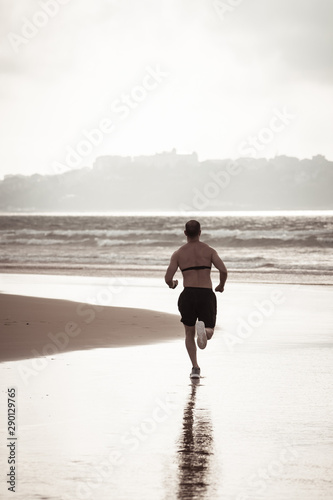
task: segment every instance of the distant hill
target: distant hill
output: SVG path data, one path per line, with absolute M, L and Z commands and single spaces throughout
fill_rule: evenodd
M 0 183 L 0 211 L 72 212 L 111 211 L 148 211 L 243 210 L 333 209 L 333 163 L 318 155 L 310 159 L 300 160 L 294 157 L 278 156 L 269 160 L 264 159 L 210 160 L 199 162 L 196 154 L 182 156 L 173 151 L 151 156 L 130 157 L 106 156 L 97 158 L 92 168 L 73 169 L 56 175 L 7 175 Z

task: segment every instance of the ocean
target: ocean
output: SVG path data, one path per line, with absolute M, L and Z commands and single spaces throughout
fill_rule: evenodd
M 223 213 L 201 213 L 194 216 L 174 214 L 70 214 L 4 214 L 0 216 L 0 245 L 1 249 L 0 272 L 23 272 L 56 274 L 111 275 L 123 274 L 140 275 L 163 275 L 173 251 L 186 242 L 183 232 L 185 221 L 195 217 L 200 221 L 202 228 L 201 240 L 214 247 L 226 264 L 231 279 L 276 280 L 288 282 L 333 283 L 333 212 L 261 212 L 255 213 L 227 212 Z

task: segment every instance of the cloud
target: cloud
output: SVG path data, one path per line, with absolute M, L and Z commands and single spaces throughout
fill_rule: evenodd
M 251 59 L 255 59 L 265 65 L 273 58 L 278 66 L 282 78 L 287 76 L 291 78 L 332 83 L 333 73 L 332 57 L 333 53 L 333 32 L 332 28 L 333 4 L 330 0 L 281 0 L 277 1 L 257 0 L 249 0 L 240 4 L 237 8 L 226 17 L 219 27 L 215 24 L 215 29 L 219 31 L 221 40 L 229 43 L 236 56 L 245 63 Z
M 148 65 L 158 64 L 170 74 L 167 83 L 125 122 L 103 152 L 117 152 L 117 139 L 121 144 L 121 152 L 126 152 L 127 144 L 134 145 L 131 151 L 143 144 L 147 154 L 162 149 L 197 150 L 205 156 L 229 156 L 234 145 L 252 130 L 260 129 L 273 108 L 280 105 L 295 106 L 304 113 L 298 125 L 297 145 L 300 157 L 312 138 L 314 153 L 328 154 L 331 143 L 328 132 L 325 141 L 314 140 L 313 126 L 330 131 L 329 111 L 333 108 L 327 92 L 320 89 L 332 83 L 332 32 L 330 22 L 333 12 L 333 2 L 329 0 L 244 0 L 221 21 L 210 0 L 169 0 L 163 3 L 152 0 L 71 0 L 15 55 L 6 37 L 9 31 L 20 33 L 24 16 L 31 20 L 44 0 L 27 0 L 22 3 L 0 0 L 1 27 L 0 64 L 2 75 L 0 102 L 3 136 L 12 138 L 10 145 L 7 140 L 1 150 L 0 165 L 10 165 L 17 169 L 27 168 L 26 158 L 40 170 L 62 154 L 64 147 L 78 140 L 82 129 L 94 127 L 103 116 L 108 115 L 111 102 L 140 82 Z M 14 158 L 11 149 L 16 140 L 21 145 Z M 311 96 L 315 96 L 316 116 L 310 103 Z

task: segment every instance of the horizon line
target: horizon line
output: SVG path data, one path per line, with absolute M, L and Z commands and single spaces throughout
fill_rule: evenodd
M 307 209 L 301 210 L 279 210 L 232 210 L 228 211 L 224 210 L 218 211 L 187 211 L 189 212 L 163 211 L 159 210 L 153 211 L 114 211 L 92 212 L 94 211 L 86 212 L 31 212 L 0 212 L 0 217 L 7 216 L 73 216 L 100 217 L 104 216 L 117 217 L 128 216 L 132 217 L 167 216 L 177 217 L 194 216 L 208 217 L 217 216 L 284 216 L 288 215 L 295 216 L 316 216 L 320 215 L 325 216 L 333 216 L 333 209 L 327 209 L 311 210 Z

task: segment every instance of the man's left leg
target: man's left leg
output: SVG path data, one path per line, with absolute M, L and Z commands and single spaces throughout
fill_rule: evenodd
M 192 363 L 192 367 L 195 368 L 199 368 L 199 366 L 197 360 L 195 338 L 195 326 L 189 326 L 184 324 L 185 332 L 185 343 L 187 351 Z

